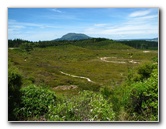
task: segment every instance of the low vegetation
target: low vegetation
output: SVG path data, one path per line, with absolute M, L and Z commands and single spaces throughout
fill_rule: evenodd
M 51 105 L 53 106 L 56 105 L 56 96 L 54 92 L 48 89 L 41 87 L 33 85 L 29 85 L 29 86 L 21 88 L 20 93 L 21 91 L 21 100 L 19 108 L 15 109 L 15 111 L 17 114 L 17 118 L 19 118 L 19 120 L 39 119 L 44 117 L 44 116 L 48 111 L 48 106 Z
M 158 52 L 155 50 L 145 50 L 149 52 L 144 53 L 143 50 L 134 48 L 114 41 L 100 38 L 96 39 L 92 39 L 73 41 L 52 41 L 46 42 L 46 41 L 34 43 L 27 41 L 23 42 L 19 42 L 18 46 L 11 49 L 9 47 L 9 58 L 8 81 L 8 90 L 9 120 L 12 121 L 158 121 L 158 94 Z M 126 63 L 116 63 L 122 61 Z M 14 42 L 10 41 L 10 45 Z M 100 60 L 104 58 L 106 61 Z
M 71 98 L 70 99 L 64 98 L 60 101 L 58 103 L 56 106 L 52 106 L 52 105 L 49 107 L 48 120 L 55 121 L 111 121 L 115 119 L 115 114 L 112 108 L 112 104 L 107 101 L 107 100 L 103 98 L 102 94 L 93 92 L 91 91 L 82 91 L 78 93 L 78 95 Z
M 158 69 L 156 64 L 152 64 L 148 63 L 150 64 L 142 64 L 144 65 L 138 67 L 136 70 L 132 70 L 124 84 L 119 87 L 116 87 L 113 91 L 113 93 L 111 97 L 112 102 L 114 106 L 114 110 L 119 114 L 117 118 L 117 120 L 122 119 L 122 120 L 137 121 L 157 121 L 158 119 L 158 73 Z M 147 67 L 151 67 L 151 71 L 149 73 L 149 69 L 147 69 Z M 140 72 L 140 71 L 144 71 L 145 72 Z M 147 74 L 148 72 L 148 76 L 147 78 Z M 133 75 L 131 78 L 131 74 Z

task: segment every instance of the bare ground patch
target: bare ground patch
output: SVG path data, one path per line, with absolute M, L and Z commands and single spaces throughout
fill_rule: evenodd
M 77 89 L 79 87 L 75 85 L 62 85 L 60 86 L 55 87 L 52 89 L 57 90 L 68 90 Z
M 131 63 L 135 64 L 139 63 L 139 61 L 128 59 L 123 59 L 122 57 L 122 59 L 115 57 L 100 57 L 100 60 L 104 62 L 107 62 L 121 64 Z
M 89 78 L 81 76 L 78 76 L 70 74 L 60 71 L 60 73 L 64 74 L 64 75 L 76 78 L 79 78 L 87 80 L 88 82 L 95 83 L 94 81 L 93 81 Z
M 149 53 L 151 51 L 143 51 L 143 53 Z

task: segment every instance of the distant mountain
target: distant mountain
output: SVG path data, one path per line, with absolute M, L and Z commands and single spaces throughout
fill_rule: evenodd
M 154 38 L 151 40 L 158 40 L 158 38 Z
M 54 40 L 79 40 L 88 39 L 92 38 L 84 34 L 78 33 L 70 33 L 63 35 L 61 38 L 57 39 Z
M 146 41 L 153 41 L 158 42 L 158 38 L 154 38 L 150 39 L 146 39 Z
M 114 41 L 127 41 L 140 40 L 152 41 L 156 41 L 157 43 L 158 39 L 159 38 L 150 38 L 152 39 L 148 38 L 150 39 L 144 39 L 146 38 L 142 39 L 144 38 L 140 39 L 142 38 L 138 39 L 118 39 Z

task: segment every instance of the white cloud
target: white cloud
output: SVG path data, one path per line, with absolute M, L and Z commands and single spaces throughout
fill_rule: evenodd
M 130 14 L 129 13 L 129 17 L 138 17 L 145 16 L 151 13 L 151 10 L 145 10 L 143 11 L 136 11 Z
M 103 23 L 99 24 L 94 24 L 94 26 L 99 27 L 103 27 L 107 25 L 108 24 L 104 24 Z
M 57 26 L 53 25 L 36 23 L 23 22 L 19 22 L 15 20 L 9 20 L 8 23 L 8 38 L 11 39 L 19 38 L 28 40 L 35 41 L 38 39 L 39 40 L 49 40 L 57 38 L 56 36 L 55 38 L 55 34 L 57 34 L 56 30 L 60 29 L 61 27 L 62 26 Z
M 47 30 L 47 31 L 43 29 L 44 30 L 37 31 L 29 30 L 22 32 L 24 31 L 16 31 L 16 32 L 12 30 L 9 30 L 8 28 L 8 39 L 18 39 L 16 38 L 32 41 L 37 41 L 42 40 L 40 41 L 45 40 L 52 40 L 60 37 L 61 33 L 60 31 L 58 34 L 56 30 Z
M 140 17 L 140 20 L 150 20 L 158 17 L 158 15 L 150 15 L 146 16 Z
M 111 37 L 110 38 L 115 36 L 120 35 L 124 37 L 126 36 L 124 35 L 130 35 L 130 38 L 135 38 L 139 36 L 139 37 L 143 37 L 151 35 L 155 35 L 157 33 L 158 29 L 157 27 L 149 24 L 142 24 L 136 25 L 132 24 L 128 25 L 122 24 L 118 26 L 107 26 L 109 27 L 102 29 L 104 28 L 99 28 L 91 27 L 86 29 L 85 32 L 86 34 L 95 35 L 102 35 L 107 37 Z M 133 36 L 135 37 L 132 37 Z
M 117 37 L 118 36 L 128 38 L 128 37 L 133 38 L 143 38 L 147 37 L 148 38 L 149 36 L 153 37 L 154 35 L 158 35 L 158 15 L 150 15 L 151 10 L 147 10 L 145 11 L 139 11 L 131 13 L 127 18 L 126 16 L 126 21 L 118 24 L 114 23 L 115 24 L 94 24 L 93 26 L 87 27 L 84 31 L 84 33 L 91 35 L 102 35 L 109 38 L 113 37 Z
M 51 25 L 47 24 L 34 23 L 24 22 L 20 22 L 13 20 L 9 20 L 8 23 L 8 28 L 12 29 L 11 28 L 14 30 L 17 30 L 26 29 L 24 28 L 28 29 L 32 27 L 44 29 L 45 28 L 60 28 L 60 26 Z
M 61 13 L 63 12 L 58 9 L 49 9 L 52 11 L 57 13 Z
M 82 24 L 82 19 L 77 18 L 75 15 L 67 15 L 67 13 L 62 13 L 61 12 L 61 10 L 55 9 L 51 9 L 51 11 L 57 12 L 50 15 L 47 15 L 41 16 L 50 20 L 51 19 L 51 22 L 46 24 L 38 22 L 39 23 L 33 22 L 34 23 L 28 22 L 17 22 L 19 21 L 9 19 L 8 24 L 8 35 L 10 39 L 17 38 L 27 39 L 32 40 L 49 40 L 61 37 L 63 35 L 66 33 L 71 32 L 75 32 L 84 33 L 92 37 L 103 37 L 110 38 L 114 39 L 115 37 L 118 38 L 124 37 L 125 38 L 142 38 L 151 36 L 152 37 L 154 35 L 158 35 L 158 15 L 153 13 L 153 10 L 136 11 L 129 14 L 125 17 L 123 18 L 123 22 L 120 20 L 116 22 L 115 23 L 116 19 L 110 19 L 110 21 L 106 20 L 99 22 L 99 19 L 98 21 L 94 23 L 90 22 L 91 23 Z M 65 19 L 66 21 L 71 20 L 78 24 L 72 24 L 68 22 L 62 24 L 56 24 L 57 23 L 57 19 L 59 20 L 63 20 Z M 52 21 L 55 20 L 55 24 Z M 62 14 L 60 15 L 57 13 L 61 13 Z

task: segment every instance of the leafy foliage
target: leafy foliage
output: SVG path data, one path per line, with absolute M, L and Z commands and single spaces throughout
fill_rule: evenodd
M 151 63 L 147 64 L 145 63 L 137 68 L 133 73 L 134 75 L 124 84 L 119 87 L 114 89 L 114 93 L 111 97 L 111 100 L 113 104 L 113 108 L 115 112 L 116 111 L 118 117 L 119 114 L 118 120 L 123 119 L 123 120 L 146 121 L 157 121 L 158 119 L 158 73 L 157 64 L 153 64 Z M 125 118 L 119 118 L 122 117 L 121 113 L 122 109 L 125 110 L 125 116 L 122 116 Z M 140 74 L 141 78 L 138 79 L 138 74 Z M 146 76 L 147 74 L 148 72 L 148 76 Z M 142 71 L 144 72 L 139 72 Z
M 112 93 L 113 95 L 113 90 L 114 89 L 110 88 L 112 86 L 108 87 L 109 86 L 105 86 L 100 88 L 100 92 L 105 99 L 108 99 L 109 98 Z
M 96 93 L 91 91 L 83 91 L 79 93 L 79 95 L 67 100 L 68 99 L 63 99 L 63 101 L 59 103 L 58 102 L 56 106 L 50 106 L 49 108 L 48 119 L 54 121 L 109 121 L 114 120 L 115 116 L 115 114 L 112 109 L 112 104 L 107 102 L 100 93 Z
M 157 55 L 157 51 L 150 51 L 145 54 L 142 50 L 138 50 L 126 45 L 125 43 L 117 43 L 119 42 L 102 38 L 92 38 L 85 40 L 63 41 L 49 41 L 29 42 L 18 40 L 9 41 L 9 47 L 20 47 L 17 49 L 9 49 L 9 60 L 13 60 L 13 64 L 9 63 L 9 72 L 8 76 L 9 82 L 9 112 L 10 120 L 41 120 L 44 116 L 44 120 L 59 121 L 112 121 L 129 120 L 133 121 L 137 120 L 158 121 L 158 78 L 157 64 L 158 60 Z M 95 83 L 88 82 L 86 79 L 76 78 L 69 76 L 63 75 L 60 71 L 73 75 L 86 77 L 91 79 Z M 54 87 L 66 86 L 66 87 L 70 85 L 76 85 L 78 89 L 58 90 Z M 108 62 L 101 61 L 101 57 L 108 57 Z M 114 60 L 117 62 L 122 60 L 126 63 L 113 63 L 109 60 Z M 145 49 L 146 45 L 142 44 L 142 46 L 138 46 L 138 48 Z M 62 95 L 62 94 L 66 95 L 61 98 L 57 95 Z M 54 90 L 55 91 L 50 91 L 48 87 Z M 132 61 L 136 61 L 136 63 L 131 63 Z M 151 49 L 149 45 L 147 49 Z M 40 87 L 42 83 L 44 87 Z M 32 83 L 37 86 L 31 85 Z
M 152 73 L 150 77 L 146 80 L 142 82 L 137 82 L 132 84 L 131 87 L 130 92 L 131 92 L 128 99 L 126 107 L 127 111 L 132 116 L 131 119 L 138 120 L 150 120 L 154 121 L 158 120 L 158 78 L 158 72 L 156 68 Z
M 8 77 L 8 119 L 11 120 L 17 120 L 14 110 L 15 110 L 15 108 L 19 107 L 20 103 L 20 99 L 21 93 L 20 95 L 20 90 L 22 83 L 22 76 L 19 71 L 13 64 L 10 60 L 9 62 Z
M 136 70 L 130 72 L 128 75 L 128 80 L 132 83 L 134 81 L 142 81 L 150 77 L 151 73 L 152 73 L 153 69 L 157 68 L 157 65 L 151 62 L 146 62 L 137 67 L 137 69 L 134 69 Z
M 35 117 L 39 117 L 46 114 L 48 111 L 48 107 L 51 105 L 55 105 L 56 103 L 56 97 L 54 92 L 48 89 L 39 87 L 40 86 L 31 85 L 26 87 L 25 87 L 21 89 L 21 104 L 19 108 L 17 110 L 17 117 L 20 119 L 24 120 Z

